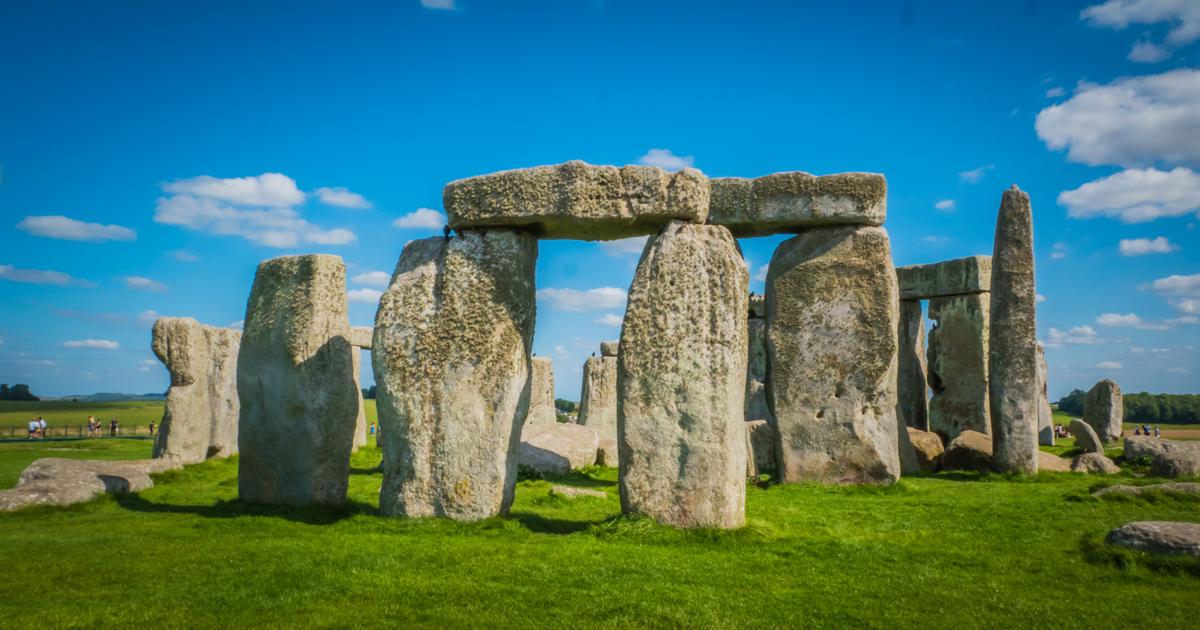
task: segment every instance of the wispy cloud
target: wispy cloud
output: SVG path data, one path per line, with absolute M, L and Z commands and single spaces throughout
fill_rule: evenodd
M 61 286 L 95 287 L 94 283 L 73 277 L 66 273 L 48 270 L 26 269 L 17 268 L 12 265 L 0 265 L 0 279 L 16 282 L 35 284 L 45 284 Z
M 175 260 L 182 262 L 195 262 L 199 260 L 198 256 L 186 250 L 174 250 L 170 252 Z
M 374 304 L 378 302 L 382 295 L 382 291 L 369 288 L 360 288 L 347 291 L 347 299 L 351 302 L 356 302 Z
M 126 287 L 133 290 L 162 293 L 167 291 L 168 287 L 164 283 L 144 277 L 135 276 L 125 278 L 124 283 Z
M 425 8 L 435 10 L 456 11 L 458 8 L 456 0 L 420 0 L 421 6 Z
M 660 149 L 656 148 L 650 150 L 638 159 L 638 164 L 657 167 L 661 168 L 668 171 L 676 171 L 694 166 L 694 156 L 677 156 L 667 149 Z
M 1123 364 L 1121 362 L 1109 360 L 1098 362 L 1095 367 L 1099 369 L 1112 370 L 1118 370 L 1123 368 Z
M 372 204 L 362 196 L 343 187 L 322 187 L 315 190 L 315 194 L 321 202 L 327 205 L 344 208 L 355 209 L 368 209 L 372 207 Z
M 936 202 L 934 205 L 937 210 L 945 212 L 953 212 L 956 208 L 956 201 L 952 199 L 944 199 Z
M 379 287 L 387 287 L 391 277 L 389 273 L 382 271 L 369 271 L 353 276 L 351 280 L 353 283 Z
M 37 236 L 65 240 L 95 242 L 118 241 L 136 241 L 136 231 L 120 225 L 85 222 L 60 215 L 49 215 L 47 216 L 27 216 L 15 226 L 21 230 Z
M 548 302 L 552 310 L 578 312 L 592 310 L 619 308 L 624 306 L 627 298 L 626 293 L 623 289 L 612 287 L 600 287 L 583 291 L 569 288 L 546 288 L 538 290 L 536 294 L 538 300 Z
M 1062 242 L 1057 242 L 1052 245 L 1052 250 L 1050 254 L 1050 259 L 1059 260 L 1066 258 L 1068 252 L 1068 248 L 1066 244 Z
M 1171 25 L 1164 42 L 1159 44 L 1144 40 L 1137 43 L 1127 56 L 1133 61 L 1150 63 L 1166 60 L 1174 49 L 1200 39 L 1200 4 L 1194 0 L 1109 0 L 1086 8 L 1081 12 L 1081 19 L 1093 26 L 1121 30 L 1135 24 L 1149 25 L 1164 22 Z
M 1055 86 L 1045 91 L 1046 98 L 1058 98 L 1066 94 L 1065 88 Z
M 1149 286 L 1150 289 L 1165 297 L 1174 308 L 1188 316 L 1200 316 L 1200 273 L 1190 275 L 1181 275 L 1177 274 L 1154 280 Z
M 1144 321 L 1140 316 L 1133 313 L 1122 314 L 1116 313 L 1106 313 L 1099 315 L 1096 319 L 1097 323 L 1104 326 L 1115 327 L 1130 327 L 1145 330 L 1167 330 L 1171 327 L 1167 324 Z
M 144 325 L 153 325 L 161 316 L 156 310 L 143 310 L 137 317 L 138 322 Z
M 982 180 L 986 173 L 995 168 L 994 164 L 988 164 L 971 170 L 963 171 L 958 173 L 959 182 L 970 184 L 975 184 Z
M 206 198 L 246 206 L 274 207 L 283 208 L 302 204 L 306 198 L 290 177 L 279 173 L 265 173 L 259 176 L 228 178 L 217 178 L 205 175 L 163 184 L 162 187 L 165 192 Z
M 1180 216 L 1200 211 L 1200 175 L 1185 167 L 1177 167 L 1168 172 L 1153 168 L 1125 170 L 1082 185 L 1078 188 L 1060 193 L 1057 203 L 1068 208 L 1068 216 L 1074 218 L 1115 217 L 1126 223 L 1138 223 L 1152 221 L 1159 218 Z
M 428 208 L 420 208 L 415 211 L 395 219 L 392 223 L 393 227 L 404 229 L 441 229 L 446 223 L 446 217 L 441 213 L 435 210 Z
M 1127 239 L 1121 239 L 1119 242 L 1119 252 L 1124 256 L 1136 256 L 1157 253 L 1169 253 L 1178 250 L 1178 246 L 1174 245 L 1165 237 L 1159 237 L 1152 239 L 1147 238 Z
M 609 313 L 592 321 L 595 324 L 616 327 L 621 327 L 623 323 L 623 319 L 620 315 Z
M 120 347 L 117 341 L 98 339 L 88 339 L 64 341 L 63 346 L 67 348 L 84 348 L 110 350 L 115 350 Z
M 1066 345 L 1096 345 L 1104 343 L 1103 339 L 1099 337 L 1095 329 L 1087 325 L 1073 327 L 1066 332 L 1053 327 L 1050 328 L 1043 345 L 1048 348 L 1060 348 Z

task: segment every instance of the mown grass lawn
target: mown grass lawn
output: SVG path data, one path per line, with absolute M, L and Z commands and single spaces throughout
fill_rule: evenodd
M 294 510 L 242 505 L 236 501 L 236 460 L 215 461 L 160 475 L 156 487 L 137 495 L 104 498 L 71 508 L 38 508 L 0 516 L 1 614 L 4 627 L 110 626 L 199 627 L 281 626 L 592 627 L 813 627 L 1195 627 L 1200 564 L 1181 561 L 1156 565 L 1136 554 L 1107 552 L 1099 543 L 1108 530 L 1130 520 L 1200 520 L 1200 502 L 1184 497 L 1097 501 L 1087 492 L 1105 480 L 1079 475 L 1043 474 L 1032 481 L 966 473 L 909 478 L 890 488 L 803 485 L 751 487 L 747 495 L 748 527 L 732 532 L 675 530 L 619 515 L 615 469 L 598 469 L 559 481 L 605 490 L 607 499 L 560 499 L 549 495 L 550 481 L 521 481 L 511 516 L 468 525 L 437 519 L 409 520 L 376 516 L 379 451 L 371 446 L 354 456 L 350 504 L 343 510 Z
M 45 457 L 84 459 L 113 460 L 145 459 L 151 456 L 154 442 L 147 438 L 97 438 L 80 440 L 37 440 L 25 442 L 0 442 L 0 490 L 11 488 L 17 483 L 20 473 L 30 464 L 36 460 Z
M 28 421 L 33 417 L 43 416 L 47 422 L 50 435 L 58 435 L 66 428 L 71 435 L 78 435 L 79 429 L 86 426 L 89 414 L 101 420 L 106 433 L 110 419 L 117 419 L 124 435 L 147 435 L 149 423 L 160 423 L 165 403 L 161 401 L 79 402 L 59 401 L 18 402 L 0 401 L 0 438 L 27 436 Z

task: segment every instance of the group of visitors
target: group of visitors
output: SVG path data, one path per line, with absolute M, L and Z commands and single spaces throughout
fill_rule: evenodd
M 1055 438 L 1065 438 L 1070 437 L 1069 431 L 1060 423 L 1054 425 L 1053 432 Z
M 47 424 L 43 417 L 40 416 L 30 420 L 28 425 L 29 439 L 42 439 L 46 438 Z
M 89 416 L 87 426 L 88 436 L 93 437 L 99 437 L 103 435 L 103 422 L 97 419 L 93 416 Z M 119 421 L 114 417 L 109 423 L 109 435 L 114 437 L 118 435 L 120 431 Z
M 1151 427 L 1147 423 L 1139 426 L 1135 425 L 1134 436 L 1151 436 Z M 1159 424 L 1153 427 L 1153 436 L 1156 438 L 1161 438 L 1161 432 Z

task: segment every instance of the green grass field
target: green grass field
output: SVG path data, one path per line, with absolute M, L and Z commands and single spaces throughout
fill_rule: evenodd
M 116 418 L 120 424 L 124 435 L 147 435 L 150 421 L 158 425 L 163 415 L 164 401 L 133 401 L 100 403 L 90 402 L 51 401 L 41 402 L 20 402 L 0 401 L 0 438 L 27 436 L 27 424 L 32 417 L 43 416 L 47 422 L 50 436 L 59 436 L 65 430 L 69 436 L 78 436 L 80 428 L 86 427 L 88 415 L 92 415 L 103 422 L 106 430 L 110 419 Z

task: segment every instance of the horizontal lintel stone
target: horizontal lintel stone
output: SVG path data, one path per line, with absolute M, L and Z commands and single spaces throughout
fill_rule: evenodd
M 974 293 L 989 292 L 991 287 L 991 256 L 979 255 L 927 264 L 906 266 L 896 269 L 901 299 L 925 299 L 937 297 Z
M 776 173 L 752 179 L 731 177 L 711 179 L 711 197 L 708 223 L 727 227 L 738 237 L 760 236 L 778 233 L 793 233 L 811 227 L 842 225 L 881 226 L 886 218 L 886 179 L 882 174 L 853 172 L 819 176 L 796 171 Z

